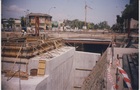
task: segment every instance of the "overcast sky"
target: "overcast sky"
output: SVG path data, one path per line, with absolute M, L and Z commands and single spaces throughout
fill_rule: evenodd
M 109 25 L 111 25 L 112 26 L 115 22 L 116 24 L 116 15 L 121 15 L 121 13 L 124 9 L 126 4 L 129 4 L 129 0 L 2 0 L 2 18 L 8 18 L 12 17 L 13 18 L 19 18 L 26 15 L 26 12 L 25 12 L 28 8 L 30 14 L 31 13 L 43 13 L 50 14 L 53 18 L 55 21 L 67 19 L 71 20 L 78 19 L 84 21 L 85 17 L 85 1 L 90 8 L 87 9 L 87 22 L 92 22 L 96 24 L 103 21 L 107 21 Z M 55 7 L 57 8 L 52 8 Z M 93 9 L 90 9 L 91 8 Z

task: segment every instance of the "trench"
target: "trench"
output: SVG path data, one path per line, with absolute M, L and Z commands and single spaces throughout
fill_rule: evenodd
M 74 43 L 76 44 L 72 43 L 66 44 L 69 46 L 74 46 L 76 49 L 76 51 L 81 51 L 85 52 L 98 53 L 103 54 L 103 52 L 107 49 L 108 45 L 109 44 L 80 44 Z

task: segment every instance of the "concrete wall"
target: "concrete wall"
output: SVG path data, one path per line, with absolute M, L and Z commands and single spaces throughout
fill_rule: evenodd
M 85 71 L 88 70 L 92 70 L 96 63 L 97 60 L 98 62 L 98 58 L 99 59 L 101 55 L 96 53 L 81 52 L 77 51 L 75 53 L 74 63 L 74 67 L 73 65 L 74 69 L 74 76 L 73 81 L 74 79 L 73 89 L 70 90 L 80 90 L 83 83 L 83 82 L 87 76 L 88 76 L 91 71 Z
M 39 60 L 46 60 L 46 65 L 45 74 L 44 76 L 29 76 L 29 79 L 27 80 L 21 80 L 18 78 L 13 77 L 11 80 L 7 81 L 7 77 L 4 76 L 4 74 L 2 74 L 2 90 L 21 90 L 19 89 L 26 90 L 78 90 L 81 88 L 75 88 L 73 87 L 78 86 L 80 87 L 82 85 L 85 78 L 86 77 L 87 77 L 90 72 L 91 71 L 79 70 L 75 70 L 78 69 L 83 69 L 92 70 L 92 68 L 93 68 L 100 57 L 101 55 L 96 53 L 92 53 L 75 51 L 75 48 L 73 47 L 63 47 L 58 50 L 54 50 L 50 52 L 53 56 L 53 58 L 46 58 L 48 57 L 48 53 L 43 54 L 30 59 L 29 61 L 28 68 L 28 74 L 30 75 L 30 70 L 33 69 L 38 69 L 38 66 Z M 11 63 L 2 63 L 2 69 L 5 70 L 11 70 L 11 68 L 13 64 Z M 21 65 L 21 71 L 26 71 L 26 65 Z M 16 64 L 13 70 L 17 71 L 19 68 L 19 64 Z M 10 59 L 8 58 L 1 58 L 4 59 Z
M 106 63 L 107 59 L 106 56 L 107 58 L 107 52 L 104 52 L 102 56 L 98 61 L 92 70 L 89 74 L 85 79 L 82 86 L 81 90 L 104 90 L 103 88 L 104 86 L 104 81 L 103 83 L 104 79 L 104 78 L 107 66 L 107 61 Z M 111 89 L 107 89 L 105 90 L 110 90 Z
M 38 60 L 46 60 L 46 66 L 45 75 L 43 76 L 29 76 L 29 79 L 27 80 L 19 80 L 19 78 L 14 77 L 8 81 L 7 80 L 7 76 L 6 78 L 4 74 L 2 74 L 2 90 L 20 90 L 20 87 L 23 90 L 66 90 L 67 86 L 68 88 L 70 77 L 69 79 L 72 68 L 73 63 L 75 48 L 73 47 L 62 47 L 62 48 L 58 50 L 54 50 L 51 52 L 50 52 L 53 56 L 54 57 L 49 59 L 45 57 L 47 57 L 47 53 L 43 54 L 45 55 L 37 56 L 35 57 L 30 59 L 29 62 L 28 68 L 28 72 L 30 75 L 30 70 L 33 69 L 38 69 Z M 7 70 L 11 68 L 13 64 L 9 63 L 2 63 L 3 68 L 1 69 L 6 70 Z M 15 71 L 19 69 L 18 66 L 20 65 L 16 64 L 13 70 L 15 70 Z M 25 70 L 25 65 L 21 65 L 21 70 Z
M 119 56 L 120 57 L 122 57 L 123 54 L 128 54 L 135 53 L 139 52 L 139 50 L 134 48 L 116 48 L 115 46 L 114 51 L 114 59 L 118 58 L 117 57 L 117 53 Z M 107 58 L 109 61 L 112 56 L 112 53 L 111 48 L 108 48 L 107 51 Z
M 115 84 L 116 82 L 116 69 L 117 71 L 116 67 L 117 69 L 116 63 L 117 55 L 118 53 L 119 57 L 122 57 L 123 54 L 127 54 L 134 53 L 138 52 L 138 49 L 128 48 L 116 48 L 115 46 L 114 51 L 113 64 L 111 66 L 110 71 L 111 71 L 110 73 L 112 77 L 112 81 L 109 80 L 107 74 L 107 68 L 108 68 L 110 64 L 109 63 L 110 59 L 112 59 L 112 52 L 111 48 L 108 48 L 107 50 L 102 56 L 96 65 L 92 70 L 88 76 L 89 77 L 86 77 L 82 86 L 82 89 L 80 90 L 113 90 L 111 89 L 114 82 Z M 124 88 L 123 85 L 123 80 L 121 76 L 122 75 L 119 75 L 120 79 L 117 84 L 119 86 L 118 89 L 119 90 L 128 90 L 128 88 Z M 122 62 L 122 59 L 120 59 L 120 62 Z

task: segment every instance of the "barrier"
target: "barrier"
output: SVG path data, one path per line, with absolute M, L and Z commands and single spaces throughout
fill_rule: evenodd
M 112 76 L 110 72 L 111 67 L 112 63 L 112 60 L 110 58 L 109 66 L 107 70 L 107 77 L 112 85 L 112 86 L 111 90 L 115 90 L 115 84 L 113 80 Z
M 132 90 L 131 82 L 127 74 L 121 67 L 117 67 L 119 71 L 122 75 L 123 78 L 129 89 L 130 90 Z
M 125 81 L 126 85 L 128 86 L 129 90 L 132 90 L 131 82 L 127 74 L 120 66 L 120 62 L 117 58 L 116 65 L 118 70 L 122 76 L 124 81 Z
M 117 68 L 121 75 L 122 75 L 123 79 L 128 87 L 129 90 L 132 90 L 131 82 L 126 72 L 120 67 L 120 63 L 118 59 L 116 63 Z M 114 90 L 119 88 L 119 85 L 117 83 L 115 84 L 111 75 L 110 71 L 112 63 L 111 58 L 110 61 L 109 66 L 107 70 L 108 72 L 107 73 L 107 77 L 112 85 L 112 89 L 110 90 Z M 115 81 L 119 81 L 119 77 L 115 79 L 118 79 Z

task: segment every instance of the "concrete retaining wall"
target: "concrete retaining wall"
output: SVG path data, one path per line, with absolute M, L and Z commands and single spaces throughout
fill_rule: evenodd
M 117 54 L 120 56 L 118 57 L 122 57 L 123 54 L 129 54 L 139 52 L 139 50 L 134 48 L 116 48 L 115 46 L 114 51 L 114 58 L 117 58 Z M 112 54 L 111 52 L 111 48 L 108 48 L 107 51 L 108 53 L 107 54 L 109 60 Z
M 91 71 L 89 70 L 92 70 L 95 65 L 96 65 L 96 61 L 98 61 L 98 59 L 99 59 L 101 55 L 96 53 L 81 52 L 77 51 L 75 52 L 74 65 L 74 76 L 73 81 L 74 79 L 73 89 L 71 90 L 80 90 L 83 83 L 83 82 L 87 76 L 88 76 Z
M 11 80 L 7 81 L 7 77 L 4 76 L 4 74 L 2 74 L 2 90 L 42 90 L 79 90 L 79 88 L 75 88 L 73 87 L 80 86 L 81 86 L 83 82 L 85 77 L 87 77 L 90 72 L 91 71 L 79 70 L 75 70 L 78 69 L 83 69 L 90 70 L 95 66 L 96 62 L 100 57 L 100 54 L 94 53 L 81 52 L 75 51 L 75 48 L 73 47 L 63 47 L 58 50 L 54 50 L 51 52 L 50 52 L 53 56 L 53 58 L 46 58 L 48 53 L 43 54 L 30 59 L 29 61 L 28 68 L 28 74 L 30 75 L 30 70 L 33 69 L 38 69 L 39 60 L 44 60 L 46 61 L 46 65 L 45 74 L 44 76 L 29 76 L 29 79 L 27 80 L 19 80 L 19 78 L 17 78 L 13 77 Z M 10 70 L 13 64 L 11 63 L 2 63 L 3 70 Z M 19 69 L 19 64 L 15 64 L 13 71 L 14 69 L 15 71 Z M 21 69 L 22 71 L 26 71 L 26 65 L 21 65 Z M 1 58 L 4 59 L 9 59 L 7 58 Z
M 102 82 L 104 79 L 104 75 L 106 70 L 107 62 L 106 64 L 107 59 L 106 61 L 107 52 L 104 52 L 104 53 L 100 59 L 98 61 L 95 66 L 90 73 L 85 79 L 83 84 L 81 90 L 103 90 L 103 82 Z M 110 90 L 109 88 L 108 90 Z

